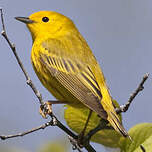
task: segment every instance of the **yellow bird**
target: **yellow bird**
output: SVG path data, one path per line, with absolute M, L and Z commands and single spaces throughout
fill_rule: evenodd
M 121 123 L 115 111 L 110 94 L 107 87 L 104 76 L 100 67 L 97 61 L 87 43 L 78 30 L 72 21 L 67 17 L 59 13 L 51 11 L 41 11 L 33 14 L 28 17 L 16 17 L 16 19 L 22 22 L 26 23 L 28 28 L 31 33 L 33 41 L 33 45 L 31 55 L 32 64 L 35 71 L 38 77 L 44 86 L 61 102 L 66 102 L 67 104 L 74 105 L 81 102 L 91 110 L 95 112 L 102 118 L 109 121 L 113 128 L 125 137 L 129 136 L 128 135 Z

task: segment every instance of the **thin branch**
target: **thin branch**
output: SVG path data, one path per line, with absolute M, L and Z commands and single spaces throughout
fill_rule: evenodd
M 1 32 L 6 31 L 5 28 L 4 21 L 2 8 L 0 8 L 1 15 L 2 27 L 3 31 Z
M 57 126 L 67 133 L 67 134 L 71 136 L 68 136 L 72 138 L 70 138 L 71 140 L 72 141 L 77 141 L 76 145 L 75 143 L 74 145 L 75 142 L 71 142 L 72 143 L 74 143 L 71 145 L 75 146 L 76 149 L 80 152 L 82 151 L 80 151 L 81 147 L 78 145 L 78 136 L 74 134 L 74 133 L 69 130 L 64 126 L 63 125 L 60 121 L 57 121 L 56 127 Z M 90 145 L 89 141 L 86 141 L 83 146 L 88 152 L 96 152 L 94 148 Z M 73 140 L 72 139 L 73 137 Z
M 78 144 L 77 140 L 70 136 L 68 136 L 69 140 L 72 145 L 72 149 L 75 150 L 77 149 L 79 152 L 82 152 L 80 146 Z
M 12 43 L 11 42 L 8 37 L 6 33 L 6 31 L 4 22 L 3 11 L 1 7 L 0 11 L 1 15 L 2 28 L 3 28 L 1 33 L 3 37 L 4 37 L 11 49 L 21 69 L 24 74 L 24 75 L 26 79 L 27 84 L 30 86 L 37 97 L 38 98 L 41 105 L 44 105 L 44 102 L 43 102 L 41 93 L 38 91 L 33 83 L 24 67 L 16 51 L 16 48 L 14 44 Z
M 94 148 L 89 144 L 91 143 L 88 143 L 85 147 L 88 152 L 96 152 Z
M 48 122 L 40 126 L 27 131 L 13 135 L 6 135 L 8 136 L 4 135 L 0 135 L 0 138 L 3 140 L 10 138 L 19 137 L 21 137 L 31 133 L 39 130 L 44 129 L 49 126 L 52 126 L 53 124 L 53 122 L 51 121 L 49 122 Z
M 77 135 L 76 135 L 70 130 L 61 123 L 53 114 L 51 116 L 55 123 L 54 122 L 54 126 L 57 126 L 58 127 L 70 136 L 75 139 L 77 139 Z
M 141 92 L 144 88 L 144 86 L 143 86 L 147 79 L 148 79 L 149 75 L 147 72 L 143 77 L 143 78 L 136 90 L 132 93 L 126 104 L 122 105 L 118 108 L 115 109 L 117 113 L 118 114 L 124 112 L 126 112 L 130 106 L 130 105 L 139 92 Z
M 3 140 L 10 138 L 12 138 L 26 135 L 39 130 L 44 129 L 49 126 L 57 126 L 70 136 L 71 136 L 71 138 L 77 139 L 77 136 L 67 128 L 54 116 L 53 115 L 51 121 L 48 122 L 40 126 L 24 132 L 23 133 L 19 133 L 14 135 L 10 135 L 4 136 L 6 135 L 0 135 L 0 138 Z

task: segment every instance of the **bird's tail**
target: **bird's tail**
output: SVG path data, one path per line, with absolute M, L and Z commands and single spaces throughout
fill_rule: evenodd
M 125 137 L 129 137 L 130 139 L 130 137 L 127 132 L 124 128 L 117 115 L 114 111 L 114 113 L 110 111 L 107 111 L 108 117 L 107 119 L 115 130 L 121 134 Z
M 124 128 L 118 116 L 115 111 L 112 101 L 112 99 L 108 91 L 108 89 L 102 88 L 102 91 L 104 91 L 103 94 L 103 98 L 101 102 L 103 107 L 107 114 L 107 119 L 111 125 L 114 129 L 125 137 L 129 137 L 131 139 L 127 132 Z

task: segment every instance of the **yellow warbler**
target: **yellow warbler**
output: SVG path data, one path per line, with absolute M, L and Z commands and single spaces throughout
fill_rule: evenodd
M 33 14 L 28 17 L 16 17 L 16 19 L 25 23 L 30 31 L 32 36 L 33 41 L 33 45 L 31 54 L 31 58 L 34 69 L 38 77 L 42 83 L 58 100 L 62 102 L 66 102 L 67 104 L 74 105 L 81 102 L 90 109 L 98 114 L 102 118 L 109 121 L 113 128 L 127 138 L 128 134 L 123 127 L 116 113 L 112 103 L 112 99 L 109 93 L 108 88 L 106 84 L 104 76 L 100 67 L 87 43 L 73 23 L 69 18 L 63 15 L 56 12 L 48 11 L 41 11 Z

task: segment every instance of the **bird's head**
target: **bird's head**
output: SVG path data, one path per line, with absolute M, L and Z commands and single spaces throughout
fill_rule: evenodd
M 67 17 L 59 13 L 51 11 L 41 11 L 33 14 L 28 17 L 16 17 L 14 18 L 26 24 L 31 33 L 33 40 L 39 36 L 44 38 L 47 37 L 55 37 L 61 34 L 61 35 L 65 33 L 63 32 L 67 32 L 71 29 L 73 30 L 75 27 L 72 21 Z

